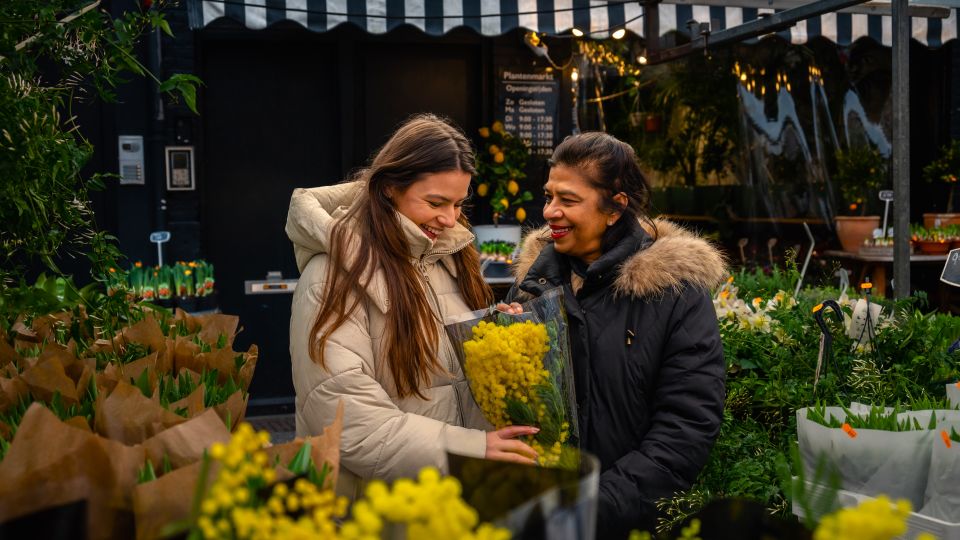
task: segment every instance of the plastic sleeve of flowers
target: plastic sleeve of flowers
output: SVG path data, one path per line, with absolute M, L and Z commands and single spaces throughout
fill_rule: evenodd
M 842 489 L 873 496 L 887 494 L 893 497 L 908 499 L 915 508 L 922 506 L 924 492 L 929 471 L 932 441 L 939 438 L 936 431 L 924 429 L 894 431 L 861 427 L 859 423 L 868 420 L 869 425 L 895 424 L 899 421 L 896 415 L 884 416 L 883 408 L 877 408 L 869 418 L 855 419 L 847 407 L 812 407 L 797 410 L 798 441 L 805 474 L 811 475 L 821 457 L 830 470 L 840 475 Z M 817 419 L 821 412 L 831 426 L 842 421 L 842 427 L 828 427 Z
M 951 383 L 946 385 L 946 395 L 948 400 L 951 407 L 960 407 L 960 382 L 955 383 Z
M 930 468 L 924 498 L 924 504 L 917 513 L 952 523 L 960 522 L 960 484 L 957 480 L 960 476 L 960 444 L 951 442 L 949 447 L 941 437 L 936 437 L 932 444 Z M 950 433 L 955 434 L 956 430 Z
M 561 448 L 572 447 L 579 436 L 577 409 L 568 326 L 561 289 L 554 289 L 523 305 L 523 314 L 511 315 L 489 308 L 462 315 L 454 321 L 448 320 L 445 328 L 467 380 L 474 399 L 489 422 L 498 428 L 508 425 L 536 425 L 542 429 L 531 442 L 541 455 L 543 463 L 568 465 Z M 489 368 L 479 372 L 477 365 Z

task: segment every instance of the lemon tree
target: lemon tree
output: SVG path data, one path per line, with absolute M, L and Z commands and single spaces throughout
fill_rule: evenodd
M 488 198 L 494 213 L 494 222 L 511 215 L 519 222 L 526 220 L 526 211 L 521 205 L 533 199 L 529 191 L 521 190 L 520 182 L 526 177 L 524 170 L 530 155 L 529 149 L 522 139 L 513 136 L 506 132 L 501 121 L 496 121 L 489 127 L 480 128 L 479 132 L 483 141 L 477 157 L 478 184 L 474 193 L 481 197 Z

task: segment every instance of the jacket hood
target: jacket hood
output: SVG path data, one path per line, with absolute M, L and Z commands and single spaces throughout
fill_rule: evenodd
M 711 243 L 678 225 L 667 220 L 658 218 L 654 220 L 656 232 L 648 224 L 641 222 L 641 226 L 654 240 L 650 245 L 627 258 L 621 266 L 614 287 L 616 293 L 636 297 L 659 296 L 669 291 L 680 292 L 686 285 L 710 290 L 720 285 L 728 274 L 725 257 Z M 545 247 L 552 242 L 548 225 L 526 234 L 514 272 L 519 283 L 523 280 Z
M 298 270 L 302 273 L 312 257 L 318 254 L 330 254 L 330 237 L 334 224 L 345 216 L 364 188 L 363 182 L 351 182 L 314 188 L 296 188 L 292 195 L 285 230 L 293 244 Z M 410 259 L 430 263 L 440 261 L 451 275 L 456 277 L 456 268 L 453 259 L 445 256 L 458 252 L 474 241 L 474 235 L 460 223 L 446 231 L 434 241 L 430 240 L 414 222 L 398 212 L 396 215 L 411 249 Z M 386 282 L 382 272 L 377 270 L 366 287 L 368 292 L 381 308 L 386 312 Z M 348 241 L 347 246 L 356 244 Z

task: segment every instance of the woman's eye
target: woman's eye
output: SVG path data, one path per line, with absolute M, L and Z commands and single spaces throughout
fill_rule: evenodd
M 440 204 L 441 203 L 431 202 L 433 201 L 428 201 L 428 205 L 429 204 L 431 208 L 439 208 Z

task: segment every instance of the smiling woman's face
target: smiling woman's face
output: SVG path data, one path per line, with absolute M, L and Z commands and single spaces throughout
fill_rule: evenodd
M 601 256 L 602 237 L 607 228 L 615 222 L 618 216 L 601 210 L 601 194 L 577 169 L 561 165 L 556 165 L 551 168 L 548 181 L 544 186 L 545 204 L 542 214 L 550 227 L 556 251 L 582 260 L 587 263 L 591 263 Z
M 445 230 L 455 226 L 460 215 L 463 204 L 468 195 L 471 178 L 470 174 L 460 171 L 448 171 L 446 172 L 425 174 L 421 179 L 413 183 L 403 192 L 394 191 L 389 193 L 397 211 L 418 225 L 425 236 L 435 241 Z

